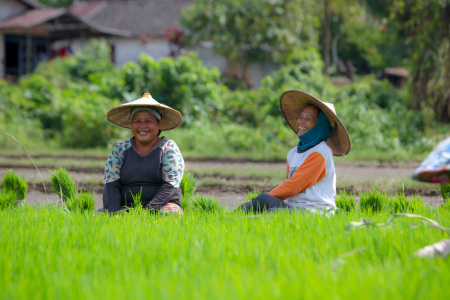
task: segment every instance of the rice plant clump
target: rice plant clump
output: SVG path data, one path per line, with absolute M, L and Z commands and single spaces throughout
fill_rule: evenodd
M 14 170 L 9 170 L 5 175 L 5 176 L 2 182 L 3 188 L 6 191 L 14 191 L 16 195 L 17 199 L 15 200 L 24 200 L 26 196 L 28 189 L 28 185 L 27 183 L 21 176 L 14 172 Z
M 402 193 L 402 194 L 390 197 L 387 203 L 386 207 L 389 212 L 394 213 L 412 213 L 421 211 L 423 209 L 424 205 L 423 199 L 421 197 L 415 196 L 411 197 L 411 199 L 407 199 L 404 193 Z
M 51 181 L 55 192 L 59 195 L 63 202 L 65 206 L 70 212 L 74 212 L 93 211 L 95 207 L 95 200 L 92 192 L 83 192 L 82 190 L 78 193 L 75 182 L 68 174 L 65 168 L 61 168 L 58 170 L 52 170 Z
M 450 184 L 441 184 L 440 187 L 440 191 L 442 196 L 444 200 L 444 202 L 450 202 Z
M 7 209 L 7 208 L 15 206 L 17 200 L 19 196 L 18 195 L 16 191 L 12 190 L 9 190 L 4 189 L 0 190 L 0 210 Z
M 252 201 L 252 199 L 257 197 L 260 193 L 258 189 L 255 189 L 255 190 L 246 194 L 245 197 L 246 201 Z
M 80 191 L 76 196 L 75 198 L 68 199 L 66 203 L 66 206 L 69 211 L 74 212 L 83 212 L 87 211 L 89 212 L 94 210 L 95 208 L 95 199 L 93 194 L 92 191 L 86 191 L 80 190 Z
M 355 211 L 356 204 L 355 203 L 355 199 L 351 192 L 348 195 L 347 192 L 345 190 L 341 190 L 336 198 L 336 207 L 348 212 Z
M 373 191 L 364 193 L 360 193 L 360 206 L 362 211 L 379 212 L 383 210 L 386 206 L 388 201 L 389 195 L 385 193 L 381 193 L 381 192 L 374 189 Z
M 51 178 L 52 186 L 54 190 L 60 197 L 66 205 L 67 200 L 71 199 L 75 199 L 77 195 L 77 190 L 76 185 L 74 181 L 68 174 L 65 168 L 61 168 L 58 170 L 52 170 L 51 174 Z
M 219 203 L 217 198 L 210 197 L 197 194 L 195 198 L 193 198 L 190 204 L 190 209 L 195 212 L 216 213 L 221 213 L 225 211 L 225 207 L 223 206 Z
M 180 187 L 182 194 L 180 201 L 182 206 L 184 210 L 188 210 L 190 207 L 196 187 L 196 181 L 193 175 L 189 173 L 184 173 L 183 176 L 180 186 Z

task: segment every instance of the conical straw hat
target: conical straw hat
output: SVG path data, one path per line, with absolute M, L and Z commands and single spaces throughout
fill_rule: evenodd
M 127 128 L 131 128 L 132 123 L 131 116 L 131 112 L 134 108 L 139 107 L 151 108 L 152 109 L 159 112 L 162 116 L 160 129 L 163 131 L 171 130 L 179 126 L 183 119 L 182 115 L 179 111 L 160 103 L 154 99 L 152 97 L 149 93 L 145 93 L 141 98 L 131 102 L 120 105 L 111 109 L 107 113 L 107 117 L 108 121 L 120 126 Z
M 348 154 L 351 148 L 351 144 L 349 136 L 345 127 L 339 118 L 338 118 L 333 104 L 324 102 L 305 92 L 295 90 L 291 90 L 282 94 L 280 98 L 280 108 L 285 119 L 294 132 L 297 132 L 297 121 L 298 117 L 305 107 L 312 104 L 316 106 L 323 111 L 329 120 L 332 127 L 331 135 L 328 137 L 327 142 L 332 151 L 334 156 L 344 156 Z

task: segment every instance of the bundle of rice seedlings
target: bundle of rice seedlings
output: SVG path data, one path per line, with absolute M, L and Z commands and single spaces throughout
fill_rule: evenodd
M 9 191 L 15 191 L 17 198 L 16 200 L 24 200 L 26 196 L 28 188 L 28 184 L 27 183 L 21 176 L 14 172 L 14 170 L 9 170 L 5 175 L 5 176 L 2 182 L 3 188 L 4 190 Z
M 63 201 L 65 205 L 69 199 L 75 199 L 77 195 L 77 189 L 74 181 L 68 174 L 65 168 L 61 168 L 58 170 L 51 170 L 51 178 L 52 186 L 54 190 L 60 197 Z
M 450 184 L 441 184 L 440 187 L 440 191 L 442 196 L 444 200 L 444 202 L 450 202 Z
M 411 212 L 409 213 L 417 212 L 423 209 L 424 203 L 421 197 L 414 196 L 409 199 L 408 200 L 403 192 L 402 194 L 390 197 L 387 203 L 386 207 L 389 213 L 404 213 Z
M 9 190 L 3 189 L 1 190 L 0 191 L 0 210 L 6 209 L 15 205 L 17 200 L 19 196 L 15 190 Z
M 66 202 L 66 206 L 69 211 L 74 212 L 85 212 L 85 211 L 89 212 L 94 211 L 95 207 L 95 199 L 93 194 L 92 191 L 83 191 L 82 188 L 78 194 L 77 194 L 76 198 L 71 198 Z
M 386 207 L 386 205 L 388 201 L 389 195 L 381 192 L 374 189 L 373 191 L 365 193 L 360 193 L 360 207 L 362 211 L 379 212 Z
M 184 173 L 183 176 L 180 186 L 182 192 L 182 196 L 180 200 L 182 206 L 184 210 L 188 210 L 190 209 L 190 205 L 192 201 L 194 193 L 196 189 L 196 181 L 193 175 L 189 173 Z
M 192 197 L 196 189 L 196 181 L 193 175 L 189 173 L 184 173 L 182 179 L 180 186 L 183 198 L 184 197 L 188 197 L 186 198 Z
M 219 203 L 217 198 L 202 196 L 198 194 L 195 198 L 193 198 L 190 204 L 190 209 L 191 209 L 195 212 L 208 212 L 217 213 L 224 212 L 225 208 Z
M 51 180 L 54 191 L 59 195 L 63 202 L 65 206 L 70 212 L 74 212 L 93 211 L 95 206 L 95 200 L 93 195 L 91 191 L 87 192 L 83 192 L 83 189 L 78 193 L 75 182 L 68 174 L 65 168 L 61 168 L 58 170 L 51 170 Z
M 336 198 L 336 207 L 348 212 L 355 211 L 355 205 L 356 207 L 355 199 L 351 192 L 348 195 L 347 192 L 344 190 L 340 190 L 339 194 Z

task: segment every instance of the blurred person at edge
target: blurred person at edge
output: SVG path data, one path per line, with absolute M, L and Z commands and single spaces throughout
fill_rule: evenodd
M 176 143 L 165 137 L 160 137 L 161 131 L 173 130 L 180 125 L 183 119 L 180 112 L 153 99 L 149 93 L 145 93 L 140 99 L 112 108 L 107 113 L 107 119 L 114 124 L 131 129 L 132 137 L 115 145 L 106 163 L 104 177 L 103 208 L 96 212 L 111 212 L 126 211 L 127 207 L 134 207 L 134 198 L 140 195 L 143 208 L 151 212 L 158 213 L 183 214 L 183 210 L 180 202 L 181 194 L 180 186 L 185 167 L 184 160 Z
M 280 108 L 284 118 L 299 138 L 298 144 L 287 154 L 287 167 L 286 174 L 287 180 L 267 193 L 262 193 L 253 199 L 240 205 L 237 209 L 246 212 L 256 212 L 283 210 L 307 212 L 311 211 L 332 213 L 336 208 L 335 200 L 336 194 L 336 176 L 333 156 L 344 156 L 349 153 L 351 146 L 349 136 L 343 124 L 336 114 L 333 104 L 324 102 L 307 93 L 300 91 L 293 90 L 283 93 L 280 99 Z

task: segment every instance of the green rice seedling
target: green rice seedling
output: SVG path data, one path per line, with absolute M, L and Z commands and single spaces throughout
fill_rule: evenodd
M 15 191 L 18 198 L 15 200 L 24 200 L 26 196 L 28 189 L 28 185 L 27 183 L 21 176 L 14 172 L 14 170 L 9 170 L 5 175 L 5 176 L 2 182 L 3 188 L 4 190 L 9 191 Z
M 65 205 L 68 199 L 76 199 L 77 195 L 77 189 L 74 181 L 68 174 L 65 168 L 61 168 L 58 170 L 51 170 L 51 180 L 52 186 L 54 190 L 60 197 Z
M 71 198 L 66 201 L 66 206 L 69 211 L 74 212 L 92 212 L 95 208 L 95 200 L 92 191 L 87 191 L 79 190 L 81 191 L 77 194 L 75 198 Z
M 142 186 L 139 194 L 134 195 L 131 193 L 133 200 L 133 206 L 132 210 L 136 211 L 137 212 L 141 212 L 143 211 L 142 200 Z
M 441 184 L 440 187 L 440 191 L 443 198 L 445 202 L 449 202 L 450 200 L 450 184 Z
M 340 190 L 339 194 L 336 198 L 336 204 L 337 208 L 339 208 L 345 211 L 350 212 L 355 210 L 356 202 L 355 204 L 355 199 L 351 192 L 350 191 L 348 195 L 345 190 Z
M 387 202 L 388 202 L 389 195 L 385 193 L 381 193 L 381 192 L 374 189 L 373 191 L 369 192 L 364 192 L 360 193 L 360 207 L 362 211 L 373 212 L 379 212 L 386 207 Z
M 410 198 L 412 199 L 407 199 L 404 193 L 393 196 L 391 196 L 388 201 L 386 205 L 386 208 L 388 212 L 393 213 L 403 213 L 412 212 L 410 213 L 419 212 L 422 208 L 423 210 L 424 204 L 422 198 L 420 197 L 414 196 Z
M 182 194 L 183 197 L 187 197 L 188 198 L 193 196 L 195 192 L 196 188 L 196 181 L 193 175 L 189 173 L 185 172 L 183 175 L 182 180 L 180 186 Z
M 450 210 L 450 201 L 444 201 L 441 207 L 443 210 Z
M 256 188 L 251 192 L 247 193 L 245 196 L 246 201 L 252 201 L 252 199 L 256 197 L 260 194 L 259 189 L 256 189 Z
M 193 197 L 193 195 L 196 189 L 196 181 L 193 175 L 189 173 L 185 172 L 182 179 L 180 186 L 182 193 L 181 200 L 180 198 L 181 206 L 182 206 L 184 210 L 189 210 Z
M 78 193 L 75 182 L 68 174 L 65 168 L 61 168 L 58 170 L 51 170 L 51 182 L 55 192 L 59 195 L 63 202 L 66 208 L 71 212 L 76 212 L 93 211 L 95 206 L 95 200 L 93 195 L 91 191 L 87 191 L 85 192 L 82 190 Z
M 16 203 L 19 196 L 18 197 L 17 191 L 13 190 L 1 189 L 0 192 L 0 210 L 7 209 L 7 208 L 15 206 Z
M 223 213 L 226 209 L 219 203 L 217 198 L 212 197 L 204 196 L 197 194 L 195 198 L 193 198 L 190 204 L 190 209 L 195 212 L 216 213 Z

